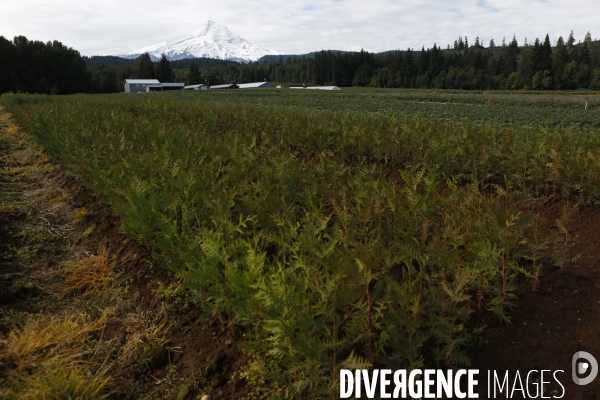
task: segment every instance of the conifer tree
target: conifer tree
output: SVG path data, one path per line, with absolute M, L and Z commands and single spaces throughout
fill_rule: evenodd
M 569 37 L 567 41 L 567 48 L 570 53 L 573 49 L 575 42 L 574 36 L 573 34 L 573 30 L 571 30 Z
M 518 44 L 516 40 L 516 36 L 513 36 L 513 39 L 505 52 L 505 56 L 503 68 L 503 71 L 506 76 L 509 76 L 511 73 L 516 71 L 517 67 L 517 60 Z
M 587 42 L 584 41 L 579 52 L 579 64 L 582 65 L 589 65 L 590 61 L 590 50 Z
M 174 79 L 174 75 L 169 61 L 166 57 L 164 53 L 163 53 L 159 62 L 155 67 L 155 74 L 156 78 L 161 82 L 172 82 Z
M 144 53 L 137 58 L 134 64 L 134 78 L 141 79 L 151 79 L 155 78 L 154 66 L 152 62 L 148 53 Z
M 558 40 L 556 46 L 553 56 L 555 68 L 562 68 L 568 61 L 568 51 L 563 39 L 561 35 Z
M 187 75 L 187 83 L 188 85 L 192 85 L 202 83 L 200 73 L 198 68 L 194 62 L 192 61 L 189 66 L 188 68 Z
M 537 52 L 536 65 L 536 71 L 547 71 L 552 72 L 552 50 L 549 37 L 547 33 L 544 43 L 539 45 Z M 536 45 L 538 45 L 538 41 L 536 39 Z

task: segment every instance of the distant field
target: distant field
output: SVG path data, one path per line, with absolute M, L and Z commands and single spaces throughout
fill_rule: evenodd
M 396 91 L 295 92 L 283 90 L 254 91 L 225 91 L 63 96 L 2 95 L 2 101 L 18 120 L 58 160 L 93 189 L 122 217 L 122 231 L 155 249 L 155 257 L 181 280 L 203 307 L 202 319 L 215 314 L 247 329 L 247 347 L 254 357 L 243 373 L 270 396 L 332 397 L 338 389 L 339 368 L 417 368 L 425 366 L 450 367 L 469 365 L 466 349 L 480 342 L 480 330 L 470 323 L 473 312 L 487 312 L 498 321 L 511 321 L 517 283 L 525 281 L 536 290 L 544 267 L 565 270 L 575 259 L 569 224 L 576 210 L 573 204 L 592 206 L 600 202 L 600 101 L 590 98 L 587 108 L 579 101 L 559 101 L 502 94 L 475 94 Z M 557 221 L 559 230 L 547 229 L 533 213 L 523 213 L 523 205 L 551 199 L 568 200 Z
M 345 88 L 341 91 L 292 91 L 288 89 L 272 90 L 231 90 L 217 91 L 152 93 L 148 95 L 164 98 L 172 101 L 262 105 L 267 107 L 284 106 L 295 108 L 307 108 L 315 110 L 362 111 L 381 113 L 392 113 L 398 115 L 421 116 L 430 120 L 455 120 L 464 118 L 509 127 L 531 126 L 536 127 L 546 126 L 559 127 L 600 127 L 600 95 L 592 92 L 579 92 L 563 93 L 549 92 L 539 93 L 481 92 L 381 89 Z

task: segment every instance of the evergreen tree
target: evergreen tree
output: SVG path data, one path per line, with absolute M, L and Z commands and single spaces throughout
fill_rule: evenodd
M 189 66 L 188 68 L 186 81 L 188 85 L 200 84 L 201 83 L 201 76 L 198 68 L 194 62 L 192 61 Z
M 425 50 L 424 46 L 423 46 L 421 51 L 417 60 L 417 75 L 421 76 L 424 74 L 429 72 L 430 51 L 429 49 Z
M 587 42 L 584 41 L 579 51 L 579 64 L 582 65 L 589 65 L 590 63 L 590 50 Z
M 11 42 L 0 36 L 0 93 L 7 91 L 18 91 L 36 93 L 70 94 L 84 91 L 87 85 L 87 77 L 85 63 L 78 51 L 63 45 L 60 41 L 54 41 L 45 43 L 40 41 L 29 41 L 25 36 L 18 36 Z
M 134 74 L 134 78 L 141 79 L 154 79 L 155 75 L 154 66 L 148 53 L 144 53 L 137 58 L 134 64 L 133 72 Z
M 163 53 L 159 62 L 155 66 L 155 76 L 161 83 L 166 82 L 172 82 L 174 79 L 174 74 L 171 67 L 170 63 L 166 57 L 164 53 Z
M 532 78 L 535 72 L 535 48 L 529 47 L 523 49 L 521 53 L 521 58 L 518 64 L 517 70 L 518 76 L 518 87 L 524 89 L 528 89 L 531 85 Z
M 558 40 L 553 55 L 554 82 L 559 89 L 563 87 L 563 73 L 566 65 L 569 61 L 569 53 L 563 39 L 561 35 Z
M 573 33 L 573 30 L 571 30 L 569 37 L 567 41 L 567 48 L 570 53 L 572 51 L 574 47 L 575 41 Z
M 545 71 L 552 72 L 552 50 L 550 42 L 549 35 L 546 35 L 545 40 L 543 44 L 539 44 L 539 42 L 536 38 L 535 46 L 536 50 L 535 61 L 535 71 Z
M 516 71 L 517 67 L 517 62 L 518 44 L 515 36 L 513 36 L 513 39 L 505 51 L 503 66 L 503 73 L 508 77 L 512 73 Z
M 554 64 L 555 68 L 562 68 L 568 61 L 568 50 L 564 42 L 564 40 L 561 35 L 558 40 L 556 46 L 555 51 L 553 54 Z

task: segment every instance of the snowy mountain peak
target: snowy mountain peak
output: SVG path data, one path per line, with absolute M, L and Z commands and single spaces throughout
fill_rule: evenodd
M 142 48 L 119 56 L 126 58 L 135 58 L 146 52 L 154 59 L 159 59 L 163 53 L 170 60 L 199 57 L 204 58 L 210 58 L 243 62 L 248 62 L 255 61 L 265 55 L 279 55 L 277 51 L 263 48 L 251 43 L 237 35 L 233 34 L 228 28 L 210 20 L 203 23 L 197 30 L 187 37 L 177 40 L 169 42 L 163 42 L 148 46 Z
M 213 35 L 217 32 L 225 36 L 234 36 L 229 30 L 228 28 L 213 21 L 209 20 L 202 24 L 200 28 L 195 31 L 191 36 L 196 36 L 194 37 Z

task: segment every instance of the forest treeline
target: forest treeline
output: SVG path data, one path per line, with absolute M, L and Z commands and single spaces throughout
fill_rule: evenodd
M 57 94 L 67 94 L 85 91 L 89 78 L 86 66 L 79 52 L 56 41 L 51 42 L 31 41 L 23 36 L 16 36 L 12 42 L 0 35 L 0 93 L 9 92 L 19 92 Z
M 600 89 L 600 41 L 594 41 L 588 31 L 583 41 L 576 42 L 572 31 L 566 41 L 561 36 L 553 46 L 549 37 L 519 46 L 515 37 L 509 42 L 497 44 L 492 40 L 486 48 L 477 39 L 470 45 L 467 37 L 459 37 L 453 45 L 443 48 L 436 45 L 429 49 L 388 51 L 383 53 L 322 51 L 303 56 L 292 56 L 246 64 L 229 61 L 202 59 L 188 59 L 169 62 L 165 57 L 154 63 L 147 53 L 134 60 L 127 60 L 116 57 L 81 57 L 79 52 L 56 41 L 46 43 L 28 40 L 22 36 L 16 37 L 12 42 L 0 36 L 0 92 L 17 91 L 34 93 L 63 94 L 80 92 L 107 93 L 123 91 L 123 80 L 129 78 L 155 78 L 163 82 L 175 81 L 190 84 L 203 83 L 207 78 L 211 84 L 230 83 L 242 83 L 267 80 L 288 85 L 299 85 L 303 84 L 392 88 L 421 88 L 497 90 L 543 89 L 564 90 L 587 89 Z

